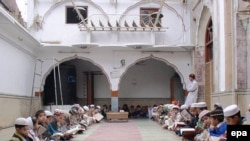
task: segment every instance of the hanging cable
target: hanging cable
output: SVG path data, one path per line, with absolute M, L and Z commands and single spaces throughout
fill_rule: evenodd
M 63 105 L 63 101 L 62 90 L 61 82 L 60 71 L 60 66 L 59 62 L 57 62 L 58 64 L 57 63 L 58 68 L 58 72 L 59 82 L 60 91 L 61 101 L 61 105 Z
M 54 81 L 55 95 L 55 101 L 56 105 L 58 105 L 57 100 L 57 92 L 56 79 L 56 72 L 55 67 L 56 63 L 55 62 L 55 58 L 53 58 L 54 68 Z

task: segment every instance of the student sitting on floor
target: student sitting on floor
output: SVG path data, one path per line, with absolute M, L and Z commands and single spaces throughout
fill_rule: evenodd
M 34 117 L 28 117 L 27 119 L 29 126 L 29 135 L 31 135 L 33 139 L 33 141 L 40 141 L 39 137 L 38 136 L 37 131 L 39 126 L 38 125 L 37 119 Z
M 200 120 L 203 124 L 201 125 L 203 125 L 202 129 L 203 129 L 201 133 L 196 135 L 194 139 L 196 141 L 208 141 L 210 136 L 209 130 L 210 124 L 210 111 L 206 110 L 203 110 L 199 115 L 199 122 Z
M 224 123 L 224 114 L 222 110 L 220 109 L 216 109 L 212 111 L 211 110 L 210 117 L 212 127 L 210 127 L 210 136 L 214 136 L 218 137 L 224 135 L 227 129 L 227 125 L 225 121 Z
M 154 105 L 152 109 L 152 118 L 154 121 L 158 121 L 159 116 L 160 118 L 160 113 L 158 111 L 158 106 Z
M 180 130 L 184 128 L 195 128 L 196 125 L 198 120 L 198 113 L 195 107 L 196 106 L 195 104 L 197 103 L 192 103 L 190 108 L 189 111 L 186 111 L 189 113 L 190 117 L 188 119 L 185 117 L 183 117 L 184 119 L 185 126 L 181 128 L 180 129 L 175 131 L 177 135 L 181 136 L 181 134 Z
M 142 118 L 147 118 L 148 113 L 147 108 L 147 106 L 142 106 L 140 116 Z
M 108 108 L 107 105 L 103 105 L 102 110 L 101 108 L 101 113 L 104 117 L 105 120 L 107 116 L 106 113 L 108 112 Z M 131 116 L 131 115 L 130 114 L 130 116 Z
M 246 120 L 245 118 L 241 116 L 241 113 L 239 108 L 238 105 L 232 104 L 234 105 L 231 105 L 225 108 L 224 111 L 225 116 L 227 124 L 230 125 L 242 125 L 246 124 Z
M 47 128 L 47 122 L 46 124 L 47 118 L 44 110 L 38 110 L 35 114 L 35 116 L 37 119 L 38 124 L 42 126 L 41 129 L 42 127 L 46 129 L 47 130 L 43 133 L 41 134 L 43 135 L 38 134 L 38 136 L 39 138 L 44 140 L 48 140 L 52 139 L 51 136 L 51 134 Z
M 182 115 L 181 116 L 181 112 L 184 110 L 187 111 L 188 107 L 187 105 L 181 105 L 180 109 L 178 113 L 177 118 L 175 122 L 173 127 L 173 131 L 176 132 L 176 130 L 178 130 L 184 126 L 185 126 L 184 119 Z
M 69 117 L 70 122 L 70 126 L 73 127 L 79 124 L 78 119 L 79 115 L 78 114 L 78 108 L 74 107 L 72 107 L 69 111 L 70 116 Z
M 141 106 L 139 105 L 137 105 L 133 114 L 133 117 L 138 118 L 140 117 L 141 110 Z
M 90 108 L 87 106 L 83 106 L 83 108 L 85 112 L 83 115 L 83 119 L 82 123 L 84 120 L 85 124 L 87 124 L 89 126 L 93 124 L 94 123 L 93 119 L 94 121 L 93 117 L 90 116 Z
M 32 137 L 30 137 L 28 136 L 29 126 L 27 119 L 23 118 L 17 118 L 15 122 L 15 130 L 16 130 L 12 137 L 9 141 L 33 141 Z
M 180 115 L 179 117 L 179 106 L 175 105 L 172 107 L 172 110 L 170 114 L 170 117 L 168 119 L 168 124 L 169 122 L 168 129 L 169 130 L 173 130 L 174 124 L 175 122 L 179 122 L 181 117 Z
M 191 128 L 195 128 L 196 125 L 198 120 L 198 111 L 196 109 L 196 103 L 192 103 L 189 111 L 191 115 L 191 119 L 185 120 L 184 121 L 186 124 L 185 128 L 186 127 Z

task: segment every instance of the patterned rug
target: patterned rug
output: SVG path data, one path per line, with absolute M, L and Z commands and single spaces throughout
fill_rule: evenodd
M 96 131 L 84 140 L 85 141 L 142 141 L 142 139 L 139 131 L 137 127 L 133 121 L 129 121 L 127 122 L 106 122 L 101 125 Z

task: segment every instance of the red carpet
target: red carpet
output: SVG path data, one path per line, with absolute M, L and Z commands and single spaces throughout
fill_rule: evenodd
M 101 125 L 96 131 L 88 137 L 83 141 L 142 141 L 139 131 L 137 128 L 137 127 L 133 121 L 129 121 L 127 122 L 106 122 Z

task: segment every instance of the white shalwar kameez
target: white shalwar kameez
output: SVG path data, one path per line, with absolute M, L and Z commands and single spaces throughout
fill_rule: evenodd
M 186 105 L 190 106 L 191 104 L 197 102 L 198 87 L 198 84 L 196 80 L 195 80 L 191 81 L 192 82 L 188 85 L 187 89 L 188 93 L 185 103 L 185 105 Z

